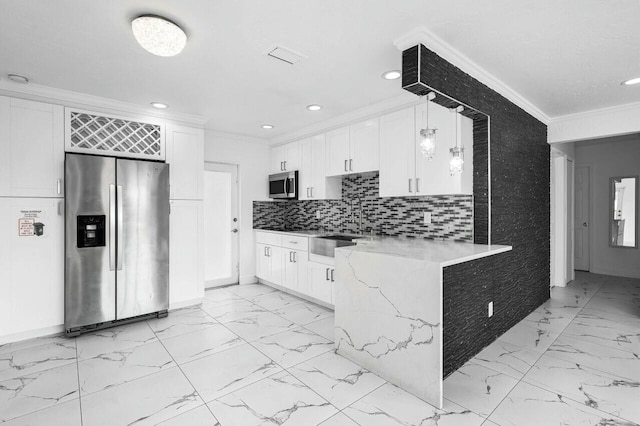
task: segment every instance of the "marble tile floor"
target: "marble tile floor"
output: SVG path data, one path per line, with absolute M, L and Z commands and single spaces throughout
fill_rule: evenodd
M 578 272 L 575 281 L 565 288 L 552 288 L 552 298 L 445 380 L 443 409 L 435 408 L 333 352 L 333 312 L 263 285 L 235 286 L 207 291 L 203 304 L 170 312 L 169 317 L 99 331 L 72 339 L 56 336 L 0 345 L 0 425 L 59 425 L 63 426 L 124 425 L 321 425 L 325 426 L 356 425 L 455 425 L 640 425 L 640 314 L 640 281 Z

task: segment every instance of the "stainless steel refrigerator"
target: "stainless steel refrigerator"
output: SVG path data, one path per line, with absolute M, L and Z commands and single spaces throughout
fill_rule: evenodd
M 86 331 L 153 316 L 166 316 L 169 304 L 169 166 L 165 163 L 66 153 L 65 162 L 65 331 L 70 337 Z

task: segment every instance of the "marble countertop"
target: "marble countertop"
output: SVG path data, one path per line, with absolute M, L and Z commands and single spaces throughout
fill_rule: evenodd
M 336 248 L 336 252 L 340 251 L 348 255 L 349 252 L 371 253 L 422 260 L 439 264 L 444 267 L 497 254 L 512 250 L 512 246 L 504 245 L 485 245 L 468 243 L 399 238 L 395 237 L 374 237 L 358 239 L 357 245 Z
M 289 235 L 293 235 L 309 237 L 315 237 L 325 235 L 336 234 L 335 232 L 331 233 L 325 232 L 318 230 L 285 230 L 287 231 L 280 230 L 262 229 L 258 229 L 254 228 L 254 231 L 265 232 L 275 233 Z

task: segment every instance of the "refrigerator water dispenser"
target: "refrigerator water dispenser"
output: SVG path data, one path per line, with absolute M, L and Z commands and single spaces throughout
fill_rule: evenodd
M 77 248 L 100 247 L 105 247 L 105 225 L 106 215 L 77 215 Z

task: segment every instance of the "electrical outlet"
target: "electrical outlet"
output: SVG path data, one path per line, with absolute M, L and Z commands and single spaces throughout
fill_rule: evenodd
M 423 212 L 424 216 L 424 223 L 425 225 L 433 223 L 432 222 L 432 213 L 430 212 Z
M 488 305 L 488 317 L 492 317 L 494 312 L 493 301 L 490 301 Z
M 319 210 L 317 211 L 316 212 L 315 216 L 318 220 L 319 219 L 321 218 L 321 214 Z

